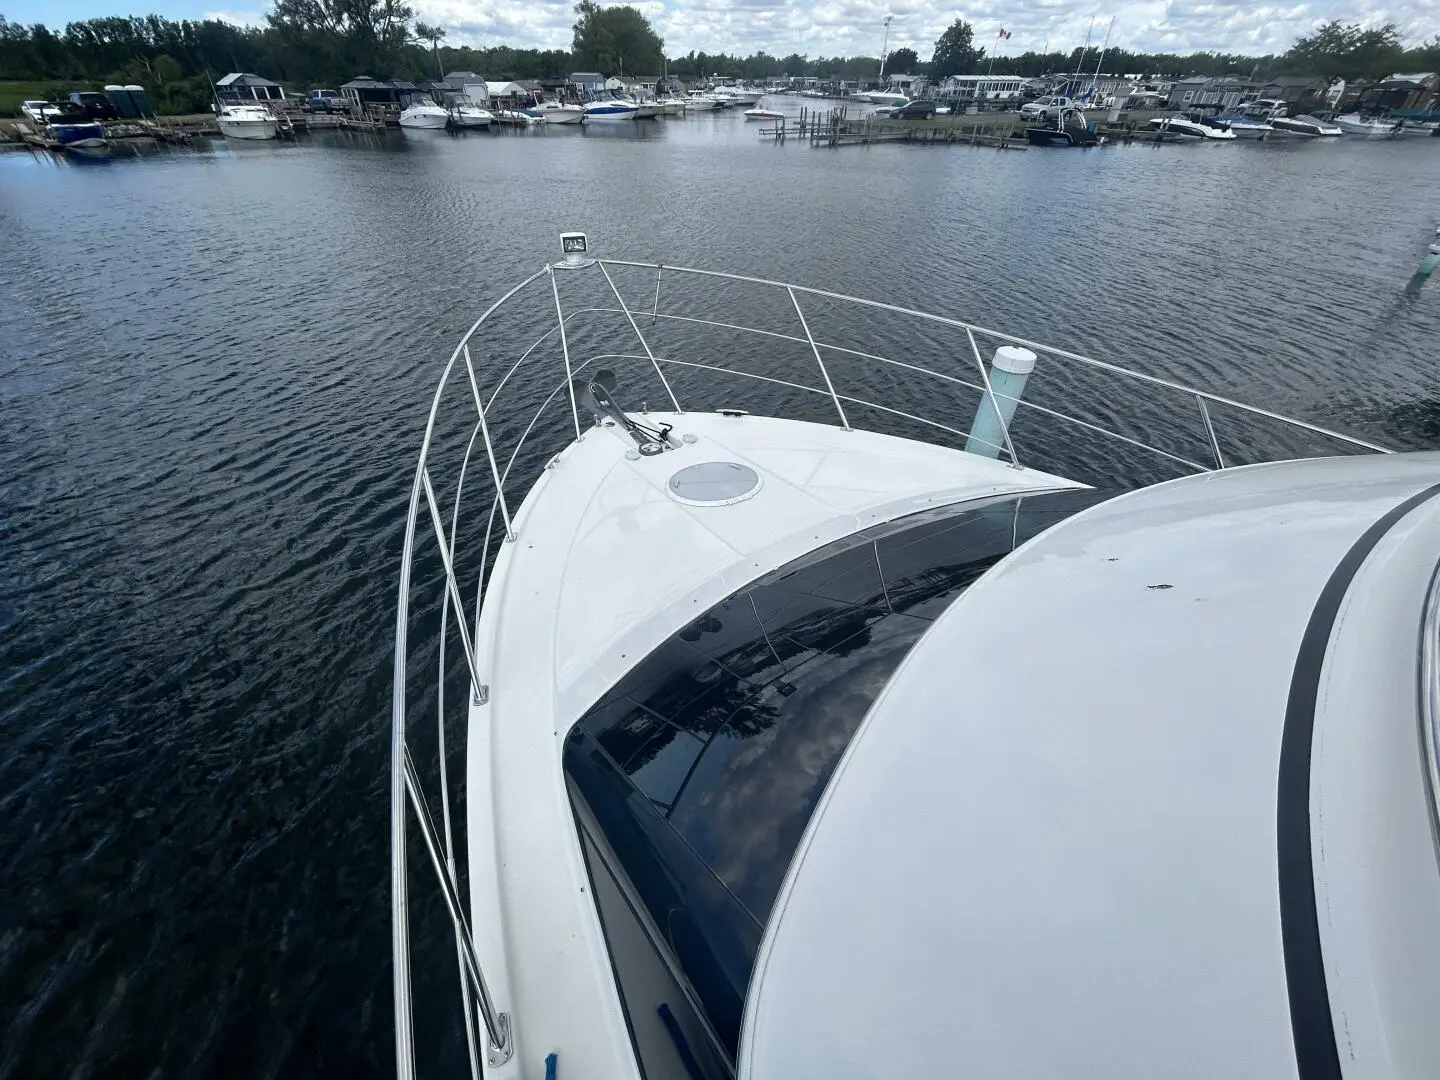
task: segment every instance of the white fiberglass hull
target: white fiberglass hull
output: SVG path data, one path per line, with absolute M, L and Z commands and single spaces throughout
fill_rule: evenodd
M 689 98 L 686 103 L 686 110 L 691 112 L 706 111 L 715 109 L 720 103 L 714 99 L 706 98 Z
M 418 129 L 442 129 L 446 126 L 448 117 L 442 113 L 441 115 L 425 114 L 407 116 L 402 115 L 399 121 L 401 128 Z
M 1334 124 L 1348 135 L 1371 139 L 1387 139 L 1396 137 L 1399 133 L 1395 123 L 1390 122 L 1367 120 L 1352 115 L 1337 117 Z
M 1231 122 L 1230 131 L 1235 137 L 1241 139 L 1260 140 L 1273 133 L 1273 129 L 1268 124 Z
M 240 140 L 274 140 L 277 136 L 277 124 L 275 120 L 237 120 L 219 119 L 218 124 L 221 132 L 225 137 Z
M 545 124 L 579 124 L 584 118 L 584 108 L 577 106 L 562 106 L 554 108 L 539 109 L 539 117 Z
M 583 120 L 587 123 L 601 122 L 605 123 L 614 122 L 627 122 L 635 120 L 638 108 L 633 105 L 626 105 L 616 102 L 602 102 L 585 106 Z

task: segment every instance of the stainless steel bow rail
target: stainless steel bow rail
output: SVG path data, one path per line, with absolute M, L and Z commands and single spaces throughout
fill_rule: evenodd
M 1347 452 L 1390 452 L 1384 447 L 1192 387 L 956 320 L 890 304 L 756 277 L 643 262 L 587 259 L 583 234 L 565 234 L 565 261 L 542 267 L 493 303 L 466 332 L 445 366 L 431 405 L 412 487 L 401 565 L 394 660 L 391 799 L 393 952 L 397 1074 L 404 1080 L 415 1076 L 410 973 L 411 956 L 407 853 L 407 805 L 412 811 L 453 927 L 471 1074 L 479 1077 L 481 1050 L 490 1069 L 505 1065 L 515 1055 L 516 1029 L 502 1008 L 506 988 L 488 985 L 473 945 L 457 870 L 446 761 L 445 689 L 447 640 L 453 615 L 469 685 L 467 704 L 484 705 L 490 692 L 472 645 L 497 523 L 508 543 L 526 530 L 505 496 L 520 459 L 522 450 L 558 397 L 568 409 L 574 439 L 585 434 L 573 379 L 604 364 L 633 365 L 656 376 L 663 399 L 677 413 L 685 411 L 672 376 L 687 372 L 709 372 L 775 387 L 778 396 L 813 395 L 828 402 L 840 427 L 851 428 L 850 406 L 919 426 L 936 441 L 962 440 L 973 449 L 1020 467 L 1014 436 L 1019 418 L 1048 423 L 1053 431 L 1074 429 L 1131 451 L 1149 453 L 1172 468 L 1200 471 L 1227 467 L 1213 413 L 1216 407 L 1324 439 Z M 1205 437 L 1197 455 L 1162 448 L 1094 421 L 995 388 L 980 342 L 1028 349 L 1040 358 L 1037 372 L 1063 367 L 1074 377 L 1097 373 L 1117 377 L 1123 385 L 1189 398 Z M 436 824 L 407 740 L 408 673 L 410 602 L 418 536 L 426 519 L 436 541 L 444 580 L 439 586 L 438 678 L 417 687 L 416 696 L 435 703 L 440 824 Z M 858 329 L 881 313 L 958 336 L 962 359 L 944 370 L 885 355 L 856 341 L 829 340 L 836 322 L 818 323 L 815 309 L 823 304 L 859 313 Z M 951 394 L 936 399 L 953 411 L 956 389 L 976 395 L 976 424 L 966 431 L 950 415 L 940 419 L 838 390 L 829 367 L 837 361 L 859 361 L 866 372 L 899 371 L 933 381 Z M 767 347 L 795 347 L 815 363 L 816 384 L 708 362 L 701 349 L 684 356 L 657 349 L 654 338 L 667 327 L 739 337 Z M 716 287 L 742 286 L 778 298 L 778 307 L 794 313 L 792 329 L 765 328 L 688 313 L 661 300 L 677 281 Z M 474 409 L 447 522 L 430 471 L 442 401 L 459 368 L 464 411 Z M 473 610 L 466 610 L 457 558 L 474 550 L 472 535 L 459 545 L 464 481 L 478 444 L 483 451 L 490 487 Z M 518 295 L 534 286 L 548 325 L 533 339 L 516 339 L 508 367 L 499 349 L 488 349 L 480 372 L 470 349 Z M 524 400 L 522 371 L 532 377 L 531 398 L 543 397 L 507 455 L 498 454 L 492 431 L 497 420 L 514 420 L 516 399 Z M 560 288 L 584 279 L 596 286 L 606 302 L 566 311 Z M 608 344 L 579 359 L 571 352 L 577 329 L 587 339 L 599 328 L 633 341 L 634 346 Z M 615 280 L 620 275 L 645 274 L 644 303 L 629 303 Z M 485 396 L 480 376 L 502 372 Z M 978 423 L 988 410 L 999 423 Z

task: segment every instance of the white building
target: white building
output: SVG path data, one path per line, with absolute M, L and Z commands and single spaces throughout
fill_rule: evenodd
M 1020 75 L 1001 74 L 997 75 L 953 75 L 944 80 L 940 88 L 939 97 L 963 107 L 973 105 L 994 108 L 1018 107 L 1023 99 L 1023 94 L 1028 80 Z

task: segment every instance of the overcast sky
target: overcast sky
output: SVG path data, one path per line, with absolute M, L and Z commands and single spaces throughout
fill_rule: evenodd
M 763 49 L 775 55 L 879 55 L 885 14 L 894 15 L 888 47 L 910 46 L 927 60 L 937 36 L 958 16 L 974 25 L 977 44 L 992 50 L 1000 27 L 1013 35 L 998 44 L 999 56 L 1081 45 L 1094 16 L 1094 45 L 1103 39 L 1112 14 L 1116 20 L 1111 44 L 1142 51 L 1220 51 L 1259 54 L 1284 51 L 1294 39 L 1329 18 L 1378 24 L 1395 21 L 1413 43 L 1440 32 L 1440 0 L 1365 0 L 1280 4 L 1181 0 L 1137 2 L 1099 11 L 1067 0 L 993 0 L 949 10 L 871 0 L 637 0 L 633 5 L 648 14 L 673 57 L 691 50 L 747 54 Z M 410 0 L 424 18 L 447 28 L 450 43 L 568 49 L 574 17 L 571 2 L 552 0 Z M 68 21 L 126 11 L 125 0 L 0 0 L 0 11 L 13 21 L 61 25 Z M 220 17 L 240 23 L 261 21 L 263 7 L 216 8 L 213 0 L 156 0 L 154 11 L 172 18 Z

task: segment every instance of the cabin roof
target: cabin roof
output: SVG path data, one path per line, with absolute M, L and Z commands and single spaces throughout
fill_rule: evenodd
M 215 82 L 216 87 L 280 87 L 279 83 L 252 73 L 231 72 Z
M 1291 969 L 1291 941 L 1323 911 L 1323 969 L 1336 973 L 1329 994 L 1365 1076 L 1388 1046 L 1414 1046 L 1423 1061 L 1440 1051 L 1432 1023 L 1393 1012 L 1373 1039 L 1374 1002 L 1432 995 L 1440 936 L 1423 918 L 1405 918 L 1392 954 L 1376 943 L 1398 913 L 1440 901 L 1423 773 L 1415 751 L 1418 621 L 1440 531 L 1440 453 L 1292 461 L 1193 476 L 1114 498 L 1055 525 L 982 576 L 918 641 L 874 703 L 831 778 L 781 889 L 749 987 L 739 1076 L 853 1075 L 883 1032 L 888 1076 L 944 1076 L 957 1061 L 993 1080 L 1070 1074 L 1081 1061 L 1114 1076 L 1295 1076 L 1291 983 L 1311 974 Z M 1386 857 L 1367 858 L 1379 834 L 1396 847 L 1391 879 Z M 1286 899 L 1297 859 L 1311 898 Z

